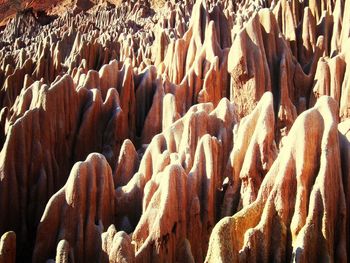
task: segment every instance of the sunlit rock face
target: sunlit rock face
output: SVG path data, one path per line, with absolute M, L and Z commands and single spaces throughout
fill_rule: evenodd
M 167 1 L 130 0 L 24 1 L 0 1 L 0 195 L 0 262 L 324 262 L 347 262 L 350 252 L 350 65 L 350 0 L 300 1 L 296 0 L 254 1 L 197 0 Z

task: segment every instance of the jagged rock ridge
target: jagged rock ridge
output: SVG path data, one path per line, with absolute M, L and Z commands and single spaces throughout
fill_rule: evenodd
M 346 262 L 350 252 L 349 232 L 350 198 L 349 65 L 350 0 L 302 1 L 191 0 L 177 1 L 18 1 L 9 9 L 10 1 L 0 1 L 4 26 L 0 30 L 0 208 L 4 216 L 0 217 L 0 262 L 50 261 L 65 262 L 198 262 L 317 261 Z

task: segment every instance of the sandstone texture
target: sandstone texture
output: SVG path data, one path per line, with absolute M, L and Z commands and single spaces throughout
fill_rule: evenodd
M 297 0 L 180 0 L 63 0 L 5 0 L 0 2 L 0 262 L 136 262 L 347 262 L 350 258 L 350 0 L 301 1 Z

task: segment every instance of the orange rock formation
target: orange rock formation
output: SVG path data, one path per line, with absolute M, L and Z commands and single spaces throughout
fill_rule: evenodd
M 295 0 L 256 1 L 204 0 L 159 1 L 133 0 L 21 1 L 0 1 L 0 235 L 0 262 L 266 262 L 313 261 L 346 262 L 350 256 L 350 51 L 350 0 L 299 1 Z

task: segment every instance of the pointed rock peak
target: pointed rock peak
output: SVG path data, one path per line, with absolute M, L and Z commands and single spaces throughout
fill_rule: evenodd
M 236 109 L 234 103 L 230 102 L 227 98 L 222 98 L 217 106 L 210 114 L 210 115 L 214 115 L 218 118 L 222 119 L 225 123 L 232 122 L 236 123 L 238 119 Z
M 190 24 L 190 28 L 192 28 L 192 33 L 195 39 L 195 41 L 198 47 L 201 46 L 205 39 L 205 32 L 207 24 L 207 12 L 205 6 L 205 1 L 203 0 L 196 0 L 196 2 L 193 8 Z
M 206 29 L 205 37 L 204 46 L 207 52 L 207 54 L 206 54 L 210 60 L 213 60 L 214 57 L 220 54 L 220 50 L 221 50 L 217 37 L 216 28 L 214 22 L 215 21 L 210 21 Z
M 67 248 L 69 243 L 71 254 L 75 261 L 89 258 L 97 262 L 102 248 L 96 240 L 99 240 L 104 228 L 114 222 L 115 218 L 115 193 L 111 170 L 104 156 L 96 153 L 91 153 L 84 162 L 79 162 L 74 165 L 65 186 L 54 195 L 52 196 L 47 205 L 45 211 L 39 224 L 33 256 L 33 262 L 41 262 L 51 257 L 56 251 L 57 245 L 63 248 L 57 250 L 59 253 L 68 254 Z M 60 243 L 64 238 L 67 243 Z M 71 233 L 77 233 L 77 236 L 72 236 Z M 47 239 L 48 234 L 51 238 Z
M 274 15 L 273 14 L 270 9 L 266 8 L 262 8 L 264 9 L 259 10 L 258 15 L 259 15 L 259 19 L 261 24 L 264 28 L 266 33 L 270 33 L 272 32 L 276 35 L 278 36 L 279 34 L 279 28 L 277 24 L 277 22 Z
M 138 168 L 139 162 L 139 158 L 135 148 L 131 140 L 127 139 L 123 141 L 123 143 L 120 150 L 119 156 L 116 173 L 114 177 L 114 183 L 116 187 L 122 186 L 127 184 L 131 179 L 136 172 Z

